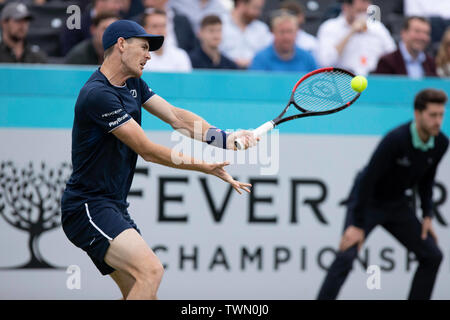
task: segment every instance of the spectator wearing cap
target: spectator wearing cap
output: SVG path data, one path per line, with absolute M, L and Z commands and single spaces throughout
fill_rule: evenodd
M 266 0 L 234 0 L 235 5 L 230 15 L 225 15 L 222 17 L 223 27 L 223 39 L 220 47 L 223 54 L 235 62 L 240 68 L 245 69 L 249 66 L 256 52 L 266 47 L 271 41 L 271 35 L 268 25 L 258 19 L 261 15 Z
M 123 8 L 123 0 L 92 0 L 93 4 L 88 6 L 81 16 L 80 24 L 80 28 L 69 29 L 65 24 L 60 35 L 61 52 L 64 57 L 68 52 L 76 45 L 86 39 L 89 39 L 91 36 L 91 31 L 90 27 L 92 23 L 93 18 L 100 14 L 107 13 L 112 13 L 119 16 L 122 8 Z
M 296 46 L 296 37 L 298 29 L 298 22 L 297 17 L 284 10 L 280 10 L 277 15 L 272 17 L 271 24 L 273 35 L 273 43 L 269 46 L 256 54 L 251 64 L 249 69 L 255 70 L 276 71 L 287 71 L 308 72 L 317 69 L 316 61 L 310 53 Z
M 396 46 L 389 32 L 381 22 L 376 20 L 369 20 L 367 16 L 367 10 L 372 1 L 367 0 L 343 0 L 342 11 L 338 17 L 325 21 L 319 28 L 317 37 L 318 39 L 318 46 L 316 56 L 320 65 L 325 67 L 328 66 L 340 67 L 361 75 L 365 75 L 374 70 L 380 57 L 395 50 Z
M 91 27 L 90 28 L 92 36 L 90 39 L 87 39 L 78 44 L 67 54 L 65 62 L 67 64 L 90 65 L 99 65 L 103 63 L 104 57 L 104 52 L 102 42 L 103 33 L 110 24 L 118 20 L 120 18 L 113 13 L 102 13 L 93 18 Z
M 430 35 L 431 29 L 430 24 L 426 18 L 417 16 L 412 17 L 407 17 L 404 22 L 401 33 L 401 40 L 399 44 L 399 48 L 395 51 L 380 58 L 375 73 L 380 74 L 391 74 L 406 75 L 411 78 L 417 79 L 426 76 L 437 76 L 435 63 L 433 58 L 424 52 L 430 42 Z
M 219 48 L 222 38 L 222 23 L 220 18 L 216 15 L 207 15 L 202 19 L 198 36 L 201 44 L 189 54 L 193 68 L 212 69 L 238 69 L 238 66 L 231 60 L 226 57 L 220 52 Z
M 177 72 L 188 72 L 192 70 L 191 62 L 188 55 L 185 50 L 177 47 L 173 44 L 164 42 L 160 48 L 150 53 L 151 59 L 145 64 L 144 69 L 146 71 Z M 151 12 L 144 15 L 142 25 L 147 33 L 164 36 L 166 39 L 167 31 L 167 17 L 165 12 L 161 10 L 156 9 Z
M 2 40 L 0 43 L 0 62 L 5 63 L 46 63 L 47 59 L 46 55 L 38 49 L 27 44 L 26 37 L 28 33 L 30 21 L 33 17 L 25 4 L 16 2 L 11 2 L 4 7 L 1 13 L 1 18 Z

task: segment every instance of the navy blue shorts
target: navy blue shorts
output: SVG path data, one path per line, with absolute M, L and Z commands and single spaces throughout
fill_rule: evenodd
M 104 258 L 111 241 L 122 232 L 127 229 L 133 228 L 140 233 L 140 231 L 126 210 L 122 212 L 113 206 L 102 205 L 96 206 L 90 206 L 86 203 L 77 212 L 62 213 L 62 226 L 65 233 L 69 240 L 76 246 L 85 251 L 100 271 L 102 275 L 106 275 L 112 273 L 115 269 L 108 265 L 104 260 Z

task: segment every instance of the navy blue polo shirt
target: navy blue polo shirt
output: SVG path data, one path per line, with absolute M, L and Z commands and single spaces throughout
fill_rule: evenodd
M 137 154 L 110 132 L 133 119 L 141 125 L 141 107 L 154 93 L 141 78 L 129 78 L 123 87 L 113 86 L 98 68 L 89 79 L 80 91 L 75 107 L 75 113 L 72 134 L 72 159 L 73 171 L 67 184 L 62 199 L 62 214 L 75 211 L 86 203 L 93 206 L 100 205 L 111 205 L 121 210 L 125 210 L 128 205 L 126 201 L 127 195 L 130 189 L 137 161 Z

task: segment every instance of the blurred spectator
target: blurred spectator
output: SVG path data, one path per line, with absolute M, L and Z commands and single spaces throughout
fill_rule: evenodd
M 414 16 L 406 18 L 401 33 L 401 40 L 399 44 L 399 49 L 391 53 L 384 56 L 379 60 L 375 73 L 382 74 L 392 74 L 407 75 L 412 78 L 416 79 L 425 76 L 436 76 L 436 67 L 432 57 L 424 52 L 430 42 L 430 35 L 431 29 L 428 20 L 422 17 Z
M 220 17 L 225 14 L 229 14 L 229 10 L 224 6 L 221 0 L 171 0 L 170 5 L 178 12 L 188 17 L 195 32 L 198 33 L 202 19 L 208 15 L 216 15 Z
M 298 28 L 298 18 L 286 11 L 281 10 L 278 15 L 273 17 L 271 21 L 271 26 L 273 34 L 273 43 L 268 47 L 256 53 L 251 64 L 249 69 L 255 70 L 278 71 L 289 71 L 308 72 L 317 69 L 317 65 L 312 55 L 306 51 L 296 46 L 296 40 Z
M 219 46 L 222 40 L 222 23 L 220 19 L 217 15 L 207 15 L 202 19 L 198 36 L 200 40 L 200 45 L 189 54 L 193 68 L 218 69 L 237 69 L 238 67 L 235 63 L 220 53 Z
M 386 27 L 379 21 L 368 20 L 366 12 L 368 7 L 372 2 L 368 0 L 344 0 L 342 6 L 342 13 L 336 18 L 330 19 L 326 21 L 319 27 L 318 34 L 318 38 L 319 44 L 317 50 L 317 58 L 320 65 L 325 66 L 332 66 L 347 69 L 357 74 L 366 75 L 375 68 L 378 61 L 381 56 L 396 49 L 395 43 Z
M 164 42 L 164 43 L 159 50 L 150 52 L 151 58 L 144 67 L 144 70 L 171 72 L 188 72 L 192 70 L 191 62 L 188 55 L 183 49 L 179 48 L 172 44 Z M 167 17 L 165 12 L 158 9 L 154 9 L 153 12 L 146 13 L 143 18 L 142 25 L 145 29 L 147 33 L 152 34 L 167 36 Z
M 81 22 L 80 29 L 68 29 L 65 23 L 62 31 L 60 40 L 61 44 L 61 49 L 62 55 L 66 55 L 74 46 L 82 41 L 91 37 L 90 27 L 93 18 L 97 15 L 103 13 L 113 13 L 119 16 L 122 8 L 123 8 L 123 0 L 93 0 L 93 6 L 88 6 L 81 16 Z
M 103 33 L 110 24 L 119 19 L 119 17 L 112 13 L 101 13 L 92 19 L 92 23 L 90 27 L 92 38 L 84 40 L 73 48 L 67 55 L 65 63 L 69 64 L 88 65 L 99 65 L 103 63 L 104 53 L 102 42 Z
M 438 51 L 436 58 L 437 72 L 438 76 L 443 77 L 450 77 L 450 28 L 447 28 L 442 38 Z
M 429 19 L 431 27 L 431 42 L 438 44 L 440 41 L 447 27 L 450 26 L 450 0 L 404 0 L 404 16 L 421 16 Z
M 47 63 L 47 56 L 42 52 L 30 46 L 26 43 L 26 37 L 28 33 L 30 21 L 33 17 L 25 4 L 16 2 L 11 2 L 4 7 L 1 13 L 1 18 L 2 40 L 0 43 L 0 62 L 5 63 Z
M 167 24 L 166 29 L 167 35 L 164 40 L 164 43 L 181 48 L 188 52 L 194 49 L 198 42 L 190 22 L 188 18 L 171 8 L 168 4 L 168 0 L 142 0 L 145 9 L 144 13 L 134 17 L 131 19 L 139 23 L 143 21 L 143 14 L 150 13 L 156 9 L 166 13 Z
M 298 21 L 298 27 L 299 29 L 297 33 L 296 44 L 299 47 L 313 54 L 314 54 L 317 48 L 318 42 L 316 38 L 312 35 L 308 33 L 301 29 L 301 27 L 305 21 L 305 9 L 300 2 L 293 0 L 282 1 L 280 8 L 289 11 L 297 17 Z
M 266 47 L 271 42 L 271 34 L 268 27 L 264 22 L 257 20 L 260 16 L 264 5 L 264 0 L 234 0 L 235 6 L 230 15 L 223 16 L 223 39 L 220 47 L 222 52 L 229 58 L 233 60 L 240 68 L 247 68 L 250 64 L 256 52 Z

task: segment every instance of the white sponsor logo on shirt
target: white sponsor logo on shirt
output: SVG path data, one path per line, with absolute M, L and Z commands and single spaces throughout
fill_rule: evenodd
M 107 113 L 104 114 L 103 113 L 102 118 L 111 116 L 116 114 L 122 111 L 122 109 L 117 109 L 117 110 Z
M 112 127 L 117 125 L 129 116 L 130 115 L 127 114 L 123 115 L 123 116 L 116 119 L 115 121 L 109 122 L 109 127 Z
M 411 163 L 407 156 L 405 156 L 402 158 L 397 159 L 397 164 L 402 166 L 407 167 L 411 165 Z

